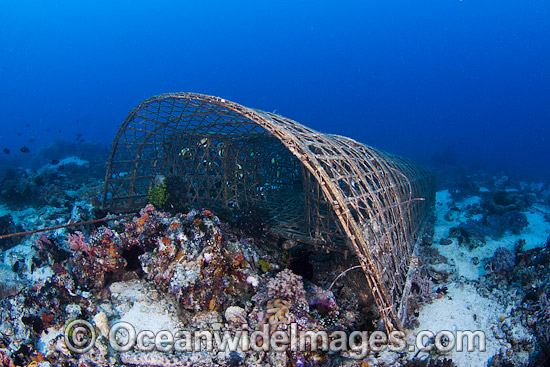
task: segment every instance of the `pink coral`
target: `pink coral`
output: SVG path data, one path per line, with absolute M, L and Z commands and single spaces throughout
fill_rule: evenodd
M 430 302 L 435 296 L 432 290 L 433 286 L 433 282 L 427 278 L 421 277 L 419 273 L 415 273 L 411 281 L 411 296 L 416 297 L 419 303 L 423 303 Z
M 269 281 L 268 286 L 268 293 L 271 298 L 278 298 L 297 301 L 305 298 L 305 291 L 303 286 L 302 277 L 293 273 L 290 269 L 285 269 L 277 274 L 275 278 Z
M 90 254 L 91 248 L 91 247 L 87 242 L 86 244 L 85 238 L 82 232 L 76 230 L 75 234 L 68 234 L 67 237 L 66 241 L 73 250 L 78 251 L 82 251 L 87 253 Z

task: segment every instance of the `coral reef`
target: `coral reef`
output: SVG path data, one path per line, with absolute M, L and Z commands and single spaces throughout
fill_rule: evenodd
M 296 302 L 305 299 L 305 292 L 302 281 L 302 277 L 293 273 L 290 269 L 285 269 L 277 274 L 275 278 L 269 281 L 268 286 L 268 293 L 271 298 L 279 298 L 289 300 Z
M 177 215 L 173 218 L 164 217 L 155 228 L 140 230 L 154 239 L 147 248 L 155 244 L 153 250 L 140 255 L 139 260 L 147 279 L 154 281 L 161 289 L 177 297 L 183 307 L 197 311 L 220 309 L 234 296 L 249 292 L 257 282 L 252 275 L 251 263 L 254 259 L 252 249 L 238 248 L 232 243 L 223 238 L 219 220 L 209 211 L 200 211 L 192 211 L 186 215 Z M 149 213 L 146 220 L 137 220 L 138 225 L 141 221 L 145 227 L 155 211 Z
M 435 295 L 433 287 L 433 282 L 427 277 L 422 277 L 419 271 L 416 271 L 411 279 L 411 285 L 409 297 L 407 304 L 407 323 L 412 326 L 418 326 L 417 316 L 418 318 L 418 310 L 423 304 L 431 302 L 434 299 Z
M 548 300 L 548 293 L 543 293 L 539 296 L 538 305 L 539 310 L 536 313 L 539 322 L 536 325 L 537 333 L 542 341 L 546 345 L 550 345 L 550 300 Z
M 404 367 L 453 367 L 454 365 L 452 361 L 452 360 L 445 358 L 442 360 L 435 360 L 431 359 L 421 360 L 417 359 L 409 361 L 402 366 Z
M 508 212 L 517 212 L 524 211 L 528 207 L 535 202 L 536 199 L 530 194 L 525 194 L 518 191 L 498 190 L 490 192 L 488 195 L 485 195 L 482 201 L 481 206 L 487 210 L 489 215 L 502 215 Z
M 492 275 L 503 276 L 507 275 L 508 273 L 512 271 L 515 265 L 515 256 L 513 252 L 505 248 L 499 246 L 496 250 L 492 258 L 489 259 L 486 264 L 485 267 L 488 273 Z
M 475 233 L 479 236 L 486 237 L 486 236 L 498 238 L 502 237 L 507 231 L 509 231 L 514 234 L 518 234 L 529 224 L 526 215 L 521 212 L 513 211 L 500 214 L 485 215 L 479 220 L 470 220 L 460 225 L 460 230 L 464 233 Z
M 87 243 L 82 233 L 78 232 L 72 235 L 67 235 L 67 242 L 75 254 L 71 259 L 71 264 L 73 273 L 79 284 L 89 289 L 99 289 L 105 286 L 107 282 L 117 278 L 125 267 L 127 263 L 122 254 L 123 246 L 119 236 L 109 228 L 101 226 L 98 230 L 94 230 L 90 237 L 89 243 Z
M 371 354 L 364 361 L 353 361 L 343 354 L 318 352 L 258 353 L 235 351 L 145 353 L 134 350 L 117 354 L 106 342 L 108 327 L 118 320 L 133 322 L 150 329 L 215 330 L 229 333 L 262 331 L 267 324 L 269 333 L 286 330 L 295 322 L 299 331 L 366 330 L 383 330 L 376 304 L 366 289 L 368 285 L 362 270 L 352 271 L 331 286 L 335 278 L 358 261 L 325 252 L 292 240 L 271 238 L 265 234 L 265 213 L 255 209 L 239 208 L 221 210 L 189 209 L 180 183 L 164 179 L 168 198 L 165 203 L 154 201 L 133 218 L 114 221 L 95 226 L 82 226 L 76 231 L 61 230 L 20 238 L 6 245 L 0 272 L 1 315 L 0 324 L 0 362 L 7 366 L 90 366 L 141 365 L 310 366 L 359 365 L 452 366 L 451 360 L 409 360 L 414 354 Z M 543 203 L 548 186 L 516 186 L 512 180 L 473 176 L 455 183 L 449 194 L 456 201 L 445 207 L 445 215 L 439 216 L 445 225 L 438 235 L 423 236 L 414 259 L 418 269 L 412 278 L 407 328 L 417 324 L 420 310 L 455 298 L 455 289 L 461 285 L 503 305 L 502 316 L 488 330 L 489 336 L 512 347 L 493 357 L 491 366 L 520 365 L 544 366 L 549 357 L 544 353 L 550 344 L 550 268 L 550 243 L 533 244 L 511 236 L 524 228 L 533 211 L 547 210 Z M 1 200 L 13 210 L 5 217 L 6 233 L 94 218 L 94 180 L 80 188 L 72 182 L 63 182 L 76 162 L 65 167 L 41 171 L 13 170 L 3 182 L 22 180 L 22 187 L 2 186 Z M 65 323 L 78 318 L 89 321 L 95 326 L 98 337 L 97 345 L 86 353 L 76 354 L 69 351 L 62 334 Z M 463 263 L 486 265 L 486 272 L 478 265 L 480 280 L 471 281 L 456 273 Z M 10 190 L 26 190 L 32 201 L 19 196 L 9 197 Z M 456 249 L 464 254 L 463 262 L 448 253 Z M 478 321 L 489 322 L 476 311 Z M 23 209 L 26 204 L 43 207 Z M 540 206 L 532 205 L 535 195 Z M 431 353 L 430 358 L 443 356 Z
M 171 356 L 164 353 L 158 352 L 138 353 L 140 352 L 125 352 L 120 355 L 121 362 L 125 364 L 141 366 L 162 367 L 190 367 L 195 366 L 199 363 L 201 359 L 200 355 L 196 354 L 188 357 L 182 356 Z
M 517 358 L 528 351 L 535 351 L 530 366 L 543 366 L 547 357 L 544 352 L 550 340 L 550 305 L 547 295 L 550 291 L 550 269 L 547 265 L 550 261 L 550 246 L 524 251 L 521 240 L 516 245 L 517 256 L 508 250 L 498 249 L 488 263 L 489 270 L 486 278 L 480 285 L 480 291 L 491 297 L 495 297 L 503 304 L 512 309 L 511 317 L 502 320 L 501 329 L 502 337 L 509 339 L 514 349 L 494 356 L 489 366 L 504 366 L 512 364 L 518 364 Z M 527 330 L 531 330 L 538 340 L 537 348 L 533 340 L 517 331 L 520 326 Z

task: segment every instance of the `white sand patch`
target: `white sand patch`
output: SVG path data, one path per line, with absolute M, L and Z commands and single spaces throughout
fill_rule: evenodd
M 61 327 L 58 329 L 51 327 L 46 330 L 42 331 L 41 335 L 37 342 L 36 346 L 39 351 L 43 354 L 47 354 L 49 350 L 48 345 L 55 339 L 59 336 L 63 335 L 64 329 L 64 327 Z
M 143 330 L 149 330 L 156 334 L 162 330 L 167 330 L 175 334 L 176 331 L 183 328 L 183 324 L 178 319 L 176 306 L 165 299 L 158 297 L 158 293 L 152 294 L 150 289 L 146 288 L 140 281 L 136 280 L 132 281 L 113 283 L 110 287 L 112 297 L 119 306 L 115 306 L 121 317 L 111 322 L 111 327 L 116 322 L 126 322 L 132 325 L 137 333 Z
M 40 174 L 46 171 L 50 171 L 59 169 L 61 166 L 66 165 L 73 164 L 80 167 L 80 166 L 84 166 L 85 167 L 89 166 L 89 161 L 80 159 L 80 158 L 74 156 L 70 156 L 62 159 L 56 164 L 47 164 L 38 169 L 37 172 Z
M 456 335 L 457 330 L 474 332 L 480 330 L 485 333 L 486 351 L 480 351 L 478 342 L 476 343 L 476 352 L 468 352 L 464 344 L 464 351 L 460 352 L 455 348 L 446 355 L 460 366 L 486 366 L 490 358 L 499 352 L 501 348 L 506 348 L 510 347 L 498 332 L 493 331 L 499 331 L 499 317 L 508 315 L 505 307 L 492 300 L 485 298 L 478 293 L 473 285 L 450 283 L 448 287 L 447 296 L 433 301 L 422 308 L 418 319 L 420 326 L 414 330 L 408 341 L 411 346 L 415 341 L 415 337 L 421 330 L 429 330 L 435 335 L 444 330 L 449 331 Z M 420 356 L 424 354 L 421 351 Z
M 475 249 L 471 251 L 465 247 L 460 246 L 455 238 L 451 244 L 444 246 L 440 244 L 440 240 L 447 237 L 451 228 L 457 226 L 468 219 L 464 209 L 469 205 L 479 204 L 481 198 L 476 196 L 467 198 L 460 202 L 454 204 L 450 194 L 447 190 L 436 192 L 436 197 L 435 212 L 436 216 L 433 241 L 434 245 L 442 255 L 448 258 L 451 264 L 456 266 L 459 276 L 464 276 L 468 279 L 478 279 L 483 270 L 482 264 L 474 265 L 472 259 L 475 257 L 482 258 L 481 250 L 485 247 Z M 456 206 L 461 211 L 456 211 L 452 222 L 444 218 L 452 206 Z M 488 250 L 491 257 L 495 250 Z
M 434 241 L 439 242 L 440 239 L 448 236 L 450 228 L 458 226 L 459 224 L 471 219 L 476 220 L 481 218 L 481 215 L 472 215 L 468 213 L 468 207 L 481 204 L 481 198 L 477 196 L 468 197 L 460 201 L 454 202 L 448 190 L 444 190 L 436 193 L 435 213 L 436 215 Z M 459 210 L 451 210 L 451 208 L 455 208 Z M 450 220 L 446 219 L 447 216 Z
M 547 222 L 544 217 L 546 212 L 534 209 L 530 211 L 525 213 L 527 217 L 529 224 L 524 230 L 520 236 L 517 236 L 525 239 L 526 243 L 523 250 L 529 250 L 537 247 L 541 247 L 545 245 L 550 234 L 550 223 Z
M 45 267 L 38 268 L 33 271 L 32 274 L 29 274 L 31 280 L 33 284 L 43 284 L 50 278 L 54 275 L 54 273 L 52 269 L 48 266 L 43 266 Z
M 486 351 L 460 352 L 455 348 L 445 356 L 461 366 L 486 366 L 489 359 L 502 349 L 507 350 L 511 348 L 503 332 L 501 316 L 506 324 L 511 315 L 512 307 L 507 307 L 478 293 L 474 284 L 459 280 L 447 284 L 448 290 L 447 295 L 424 306 L 420 311 L 418 328 L 414 329 L 408 340 L 410 344 L 415 343 L 414 337 L 422 330 L 430 330 L 435 334 L 446 329 L 452 332 L 460 330 L 483 331 L 486 339 Z M 453 264 L 457 267 L 457 278 L 477 281 L 484 272 L 483 260 L 492 257 L 497 247 L 504 247 L 514 252 L 515 242 L 522 238 L 526 240 L 525 250 L 545 245 L 550 229 L 550 224 L 544 220 L 545 211 L 534 208 L 526 214 L 529 224 L 519 236 L 508 232 L 500 239 L 487 239 L 486 245 L 471 250 L 458 244 L 456 239 L 449 245 L 441 245 L 440 240 L 448 236 L 450 228 L 455 227 L 469 219 L 466 212 L 469 205 L 479 204 L 481 199 L 476 196 L 454 203 L 449 192 L 445 190 L 436 193 L 436 216 L 433 246 Z M 510 332 L 509 338 L 516 343 L 524 343 L 533 338 L 532 334 L 519 323 L 515 322 L 508 325 Z M 453 206 L 460 210 L 447 214 Z M 479 265 L 474 264 L 473 257 L 480 259 Z M 527 360 L 528 356 L 525 352 L 520 358 Z
M 79 158 L 74 156 L 70 156 L 63 159 L 58 163 L 58 166 L 66 164 L 75 164 L 79 166 L 88 166 L 89 164 L 90 163 L 86 160 L 83 160 Z

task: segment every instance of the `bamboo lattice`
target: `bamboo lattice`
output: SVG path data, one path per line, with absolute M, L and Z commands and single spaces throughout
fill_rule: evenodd
M 191 93 L 176 93 L 155 96 L 144 101 L 131 112 L 119 129 L 109 159 L 103 196 L 104 206 L 112 211 L 129 211 L 144 205 L 157 175 L 174 176 L 181 180 L 182 194 L 190 204 L 203 207 L 261 207 L 268 210 L 274 223 L 271 230 L 287 238 L 335 249 L 353 248 L 364 271 L 369 286 L 387 329 L 401 328 L 408 294 L 406 287 L 412 255 L 418 234 L 435 198 L 435 180 L 433 175 L 421 167 L 403 158 L 366 146 L 346 137 L 320 133 L 289 119 L 275 114 L 248 108 L 221 98 Z

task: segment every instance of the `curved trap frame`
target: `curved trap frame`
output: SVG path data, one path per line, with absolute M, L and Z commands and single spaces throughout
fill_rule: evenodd
M 406 286 L 412 252 L 423 223 L 435 200 L 435 179 L 431 173 L 406 159 L 366 146 L 346 137 L 320 133 L 289 119 L 275 114 L 248 108 L 221 98 L 191 93 L 175 93 L 155 96 L 144 101 L 134 109 L 120 127 L 114 142 L 107 168 L 103 200 L 104 208 L 121 212 L 136 209 L 144 205 L 158 175 L 176 177 L 181 183 L 181 195 L 190 205 L 209 208 L 238 207 L 258 207 L 268 210 L 273 222 L 272 231 L 284 237 L 341 251 L 349 247 L 353 248 L 364 271 L 371 291 L 387 329 L 402 328 L 408 293 Z

